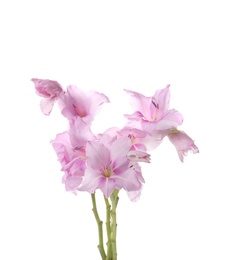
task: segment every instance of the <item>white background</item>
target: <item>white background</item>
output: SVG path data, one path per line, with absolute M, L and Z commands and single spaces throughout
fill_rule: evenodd
M 67 1 L 9 1 L 3 0 L 0 4 L 0 78 L 1 98 L 0 107 L 1 125 L 0 232 L 0 260 L 75 259 L 79 260 L 100 259 L 97 247 L 97 228 L 91 209 L 90 194 L 80 192 L 77 196 L 66 192 L 61 180 L 63 174 L 60 170 L 60 165 L 50 144 L 50 140 L 55 138 L 56 134 L 66 130 L 67 122 L 60 114 L 56 105 L 50 117 L 42 115 L 39 106 L 40 98 L 35 94 L 34 86 L 30 79 L 37 78 L 57 80 L 65 89 L 71 83 L 85 90 L 95 90 L 106 94 L 111 100 L 111 104 L 105 104 L 101 112 L 96 118 L 93 126 L 96 133 L 101 132 L 111 126 L 122 126 L 125 122 L 122 114 L 132 112 L 129 102 L 129 96 L 123 92 L 123 88 L 134 90 L 146 95 L 153 95 L 156 90 L 171 83 L 171 108 L 175 108 L 183 114 L 184 122 L 181 128 L 193 138 L 200 150 L 200 154 L 189 154 L 184 163 L 180 162 L 173 146 L 166 139 L 159 148 L 151 153 L 152 161 L 150 165 L 141 165 L 146 182 L 140 200 L 135 203 L 130 202 L 125 192 L 121 191 L 118 209 L 118 259 L 180 260 L 229 259 L 229 229 L 228 104 L 228 94 L 229 44 L 228 29 L 229 23 L 227 1 Z M 103 210 L 102 198 L 98 192 L 101 209 Z M 104 219 L 103 211 L 100 217 Z

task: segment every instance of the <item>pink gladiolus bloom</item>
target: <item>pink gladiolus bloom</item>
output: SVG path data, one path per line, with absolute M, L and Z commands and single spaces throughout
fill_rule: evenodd
M 95 115 L 99 110 L 102 104 L 109 101 L 108 97 L 101 93 L 96 92 L 94 91 L 84 92 L 77 87 L 72 85 L 68 86 L 67 91 L 64 96 L 64 107 L 62 110 L 62 114 L 70 120 L 73 118 L 77 117 L 81 117 L 84 122 L 89 123 L 93 120 Z
M 143 130 L 151 134 L 154 130 L 164 130 L 174 128 L 182 124 L 183 118 L 181 114 L 177 111 L 173 109 L 169 109 L 170 93 L 169 88 L 169 84 L 166 88 L 162 89 L 156 91 L 154 97 L 146 97 L 140 93 L 128 90 L 124 90 L 131 95 L 131 105 L 137 110 L 131 115 L 124 115 L 131 121 L 136 121 L 136 126 L 140 124 Z
M 35 85 L 36 93 L 43 98 L 40 103 L 40 106 L 42 111 L 45 115 L 49 115 L 51 112 L 54 104 L 57 99 L 60 98 L 63 93 L 63 90 L 61 86 L 58 82 L 50 80 L 46 80 L 34 78 L 32 79 L 31 79 L 34 83 Z
M 132 145 L 132 149 L 137 150 L 139 150 L 146 151 L 145 140 L 146 135 L 147 137 L 147 133 L 141 130 L 134 128 L 129 127 L 125 127 L 119 131 L 118 132 L 119 135 L 123 136 L 127 136 L 130 140 Z
M 82 121 L 81 118 L 75 118 L 71 123 L 69 131 L 57 135 L 55 139 L 52 142 L 53 147 L 57 154 L 59 160 L 62 166 L 62 170 L 65 174 L 62 180 L 65 184 L 66 190 L 76 193 L 77 190 L 83 179 L 84 174 L 86 167 L 85 163 L 86 159 L 85 146 L 88 140 L 94 140 L 95 136 L 91 132 L 89 126 Z
M 171 142 L 175 147 L 177 151 L 179 157 L 182 162 L 184 161 L 184 156 L 186 156 L 189 151 L 190 151 L 195 154 L 196 153 L 200 152 L 199 151 L 198 147 L 194 144 L 194 142 L 185 132 L 177 130 L 178 129 L 172 129 L 170 133 L 169 132 L 168 137 Z
M 66 190 L 72 192 L 76 194 L 78 186 L 82 183 L 85 169 L 85 150 L 82 146 L 80 149 L 75 149 L 72 145 L 69 138 L 69 133 L 67 132 L 63 132 L 65 133 L 58 134 L 55 139 L 51 142 L 53 147 L 62 166 L 61 170 L 65 172 L 64 177 L 63 175 L 62 181 L 65 185 Z
M 91 141 L 87 143 L 86 147 L 87 163 L 87 169 L 85 172 L 85 179 L 82 184 L 82 186 L 78 189 L 82 191 L 87 191 L 90 193 L 94 193 L 96 189 L 100 189 L 107 198 L 111 195 L 114 189 L 124 189 L 128 191 L 138 191 L 141 187 L 141 183 L 139 179 L 138 173 L 134 169 L 133 164 L 128 160 L 127 155 L 130 149 L 131 145 L 129 138 L 125 137 L 121 137 L 108 146 L 107 146 L 100 142 Z

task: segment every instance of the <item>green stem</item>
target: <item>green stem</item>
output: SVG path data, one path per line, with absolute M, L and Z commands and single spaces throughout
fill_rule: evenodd
M 111 214 L 110 208 L 111 210 L 111 206 L 109 202 L 109 199 L 104 196 L 104 198 L 106 206 L 106 223 L 107 239 L 107 259 L 105 260 L 112 260 L 112 251 L 111 234 L 111 223 L 110 221 L 111 217 L 110 212 Z
M 114 190 L 110 198 L 112 203 L 111 218 L 112 216 L 111 231 L 111 235 L 112 253 L 112 260 L 117 260 L 117 247 L 116 243 L 117 227 L 116 213 L 116 209 L 118 202 L 119 198 L 118 197 L 118 190 Z
M 96 204 L 95 193 L 91 194 L 91 195 L 93 207 L 92 210 L 94 214 L 98 227 L 99 239 L 99 245 L 97 246 L 99 250 L 100 254 L 102 258 L 102 260 L 106 260 L 106 255 L 104 250 L 103 237 L 103 232 L 102 223 L 103 223 L 100 219 L 98 213 Z

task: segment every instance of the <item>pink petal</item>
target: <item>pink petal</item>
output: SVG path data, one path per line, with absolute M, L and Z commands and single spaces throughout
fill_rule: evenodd
M 131 97 L 130 102 L 132 106 L 135 110 L 140 112 L 147 120 L 150 120 L 151 118 L 151 108 L 150 110 L 151 104 L 151 97 L 146 97 L 143 95 L 137 92 L 124 89 L 127 93 L 131 95 Z
M 41 96 L 45 98 L 53 97 L 57 97 L 59 94 L 63 92 L 63 90 L 60 84 L 56 81 L 33 78 L 34 79 L 31 79 L 35 85 L 36 93 Z
M 42 99 L 40 102 L 40 107 L 42 112 L 46 115 L 50 115 L 51 111 L 52 111 L 55 100 L 56 99 L 50 98 L 45 98 L 47 99 Z
M 65 184 L 66 191 L 70 191 L 75 193 L 76 194 L 78 188 L 82 182 L 83 179 L 82 176 L 72 175 L 74 176 L 70 176 L 66 179 Z
M 85 172 L 84 181 L 83 181 L 81 186 L 77 189 L 80 191 L 86 191 L 90 193 L 94 193 L 95 191 L 99 186 L 100 179 L 105 178 L 100 173 L 91 169 L 87 169 Z
M 69 163 L 72 159 L 73 151 L 72 152 L 72 147 L 70 143 L 68 132 L 66 130 L 66 132 L 58 134 L 57 134 L 55 139 L 51 141 L 51 143 L 53 147 L 62 166 L 63 166 Z
M 123 188 L 124 189 L 128 191 L 134 191 L 139 190 L 141 186 L 141 182 L 140 182 L 138 177 L 134 170 L 131 168 L 130 168 L 121 174 L 116 176 L 117 175 L 115 175 L 109 178 L 114 178 L 118 188 L 119 189 Z
M 69 135 L 71 143 L 74 148 L 84 147 L 88 141 L 91 141 L 95 139 L 95 137 L 91 131 L 90 126 L 83 121 L 82 118 L 78 117 L 76 117 L 72 119 L 70 123 Z
M 100 171 L 99 170 L 107 166 L 110 162 L 110 153 L 107 147 L 104 145 L 98 142 L 91 142 L 89 141 L 86 145 L 86 152 L 88 164 L 92 169 Z
M 138 201 L 141 195 L 142 187 L 138 190 L 136 191 L 128 191 L 127 194 L 129 198 L 132 202 L 134 202 Z
M 99 186 L 99 188 L 103 193 L 106 198 L 109 198 L 110 196 L 113 192 L 117 185 L 116 184 L 114 180 L 115 179 L 107 178 L 102 178 L 100 181 L 98 188 Z
M 142 138 L 146 136 L 146 133 L 144 131 L 134 128 L 132 128 L 127 126 L 125 127 L 119 131 L 118 132 L 120 135 L 125 136 L 131 136 L 129 137 L 133 136 L 135 138 Z
M 113 161 L 112 166 L 113 170 L 116 175 L 122 174 L 125 171 L 129 169 L 129 160 L 127 159 L 127 155 L 124 156 L 126 157 L 122 157 L 116 158 L 117 159 Z
M 130 149 L 131 145 L 131 142 L 128 137 L 120 137 L 120 138 L 113 142 L 110 149 L 111 159 L 113 161 L 115 161 L 117 158 L 126 157 L 127 154 Z
M 90 99 L 89 106 L 90 104 L 90 112 L 96 114 L 98 113 L 100 108 L 103 103 L 107 103 L 110 102 L 107 96 L 101 93 L 94 91 L 90 91 L 88 95 Z
M 174 110 L 169 110 L 166 114 L 161 120 L 154 122 L 150 122 L 144 121 L 142 122 L 142 126 L 143 130 L 144 130 L 150 134 L 154 133 L 152 132 L 154 131 L 158 131 L 165 130 L 178 127 L 179 126 L 183 123 L 183 116 L 177 111 L 173 109 Z
M 168 132 L 168 130 L 164 130 L 166 131 L 153 131 L 152 134 L 148 134 L 144 139 L 144 143 L 148 151 L 156 149 L 162 142 L 164 137 L 167 136 Z
M 171 142 L 175 147 L 177 151 L 179 157 L 182 162 L 183 162 L 184 158 L 184 156 L 186 156 L 189 151 L 190 151 L 195 154 L 195 153 L 199 153 L 199 149 L 198 148 L 194 143 L 194 142 L 185 132 L 174 129 L 174 131 L 173 129 L 169 135 L 168 133 L 168 137 Z
M 161 114 L 164 115 L 169 108 L 170 96 L 170 91 L 169 89 L 170 85 L 167 85 L 167 87 L 163 89 L 160 89 L 155 92 L 154 97 L 157 101 L 159 108 Z

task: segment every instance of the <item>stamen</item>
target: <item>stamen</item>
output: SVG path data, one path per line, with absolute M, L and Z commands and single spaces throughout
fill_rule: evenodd
M 155 106 L 155 108 L 159 109 L 159 105 L 154 97 L 151 99 L 151 103 Z
M 84 147 L 82 146 L 77 146 L 73 149 L 75 150 L 79 150 Z
M 113 172 L 111 166 L 110 167 L 111 161 L 106 168 L 105 166 L 104 170 L 103 168 L 102 171 L 101 171 L 103 175 L 103 176 L 108 178 L 112 176 Z

